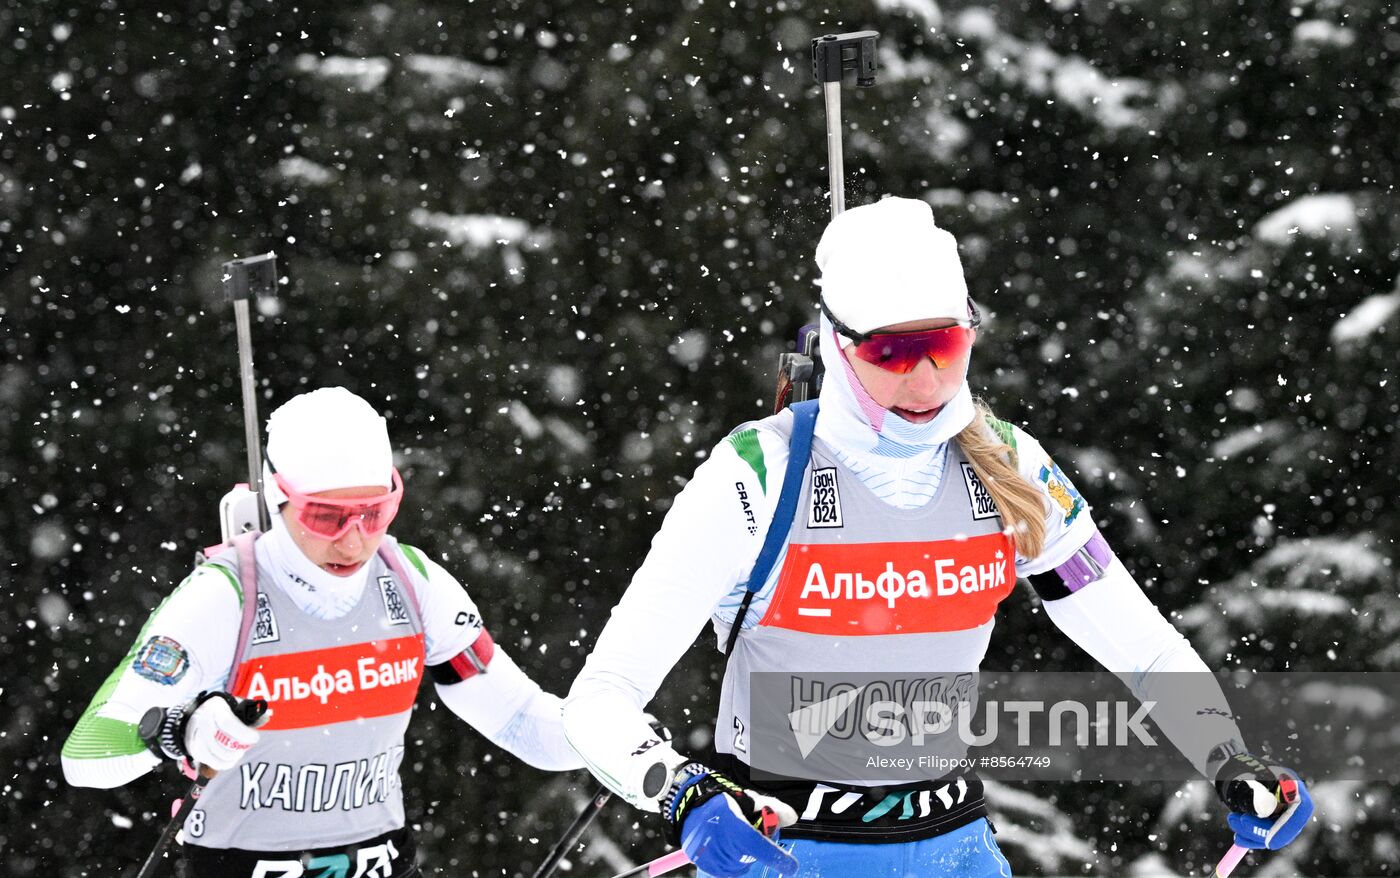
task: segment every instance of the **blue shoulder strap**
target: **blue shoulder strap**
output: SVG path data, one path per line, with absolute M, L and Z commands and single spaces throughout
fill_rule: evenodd
M 796 510 L 809 460 L 820 401 L 814 399 L 790 405 L 794 418 L 789 443 L 789 451 L 782 489 L 762 547 L 746 584 L 746 593 L 731 628 L 725 653 L 727 657 L 732 652 L 752 598 L 764 585 L 785 544 Z

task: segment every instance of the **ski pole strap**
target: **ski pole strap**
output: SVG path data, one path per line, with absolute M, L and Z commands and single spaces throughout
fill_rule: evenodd
M 762 547 L 746 584 L 746 592 L 731 628 L 725 652 L 726 658 L 732 653 L 753 596 L 762 588 L 785 545 L 795 514 L 809 460 L 819 406 L 819 399 L 792 404 L 788 409 L 794 414 L 789 443 L 789 453 L 782 489 Z

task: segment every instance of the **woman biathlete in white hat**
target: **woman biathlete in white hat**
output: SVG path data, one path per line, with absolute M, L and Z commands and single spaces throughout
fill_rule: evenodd
M 412 835 L 405 826 L 399 767 L 405 756 L 405 732 L 421 679 L 431 677 L 443 704 L 495 743 L 539 769 L 568 770 L 582 765 L 562 735 L 559 698 L 541 690 L 493 641 L 475 604 L 456 580 L 431 558 L 387 535 L 405 489 L 393 461 L 385 421 L 368 403 L 343 388 L 325 388 L 297 396 L 273 412 L 268 424 L 266 491 L 273 527 L 254 542 L 225 549 L 190 574 L 150 616 L 129 653 L 95 696 L 62 749 L 64 775 L 75 786 L 112 787 L 127 783 L 167 759 L 184 760 L 218 771 L 184 824 L 184 854 L 193 877 L 353 875 L 417 876 Z M 269 709 L 250 726 L 239 716 L 240 699 L 263 699 Z
M 972 397 L 965 377 L 980 318 L 972 307 L 954 241 L 921 201 L 893 198 L 845 212 L 831 222 L 816 251 L 821 274 L 821 354 L 826 370 L 812 436 L 808 407 L 743 426 L 718 445 L 676 498 L 646 558 L 604 630 L 565 702 L 567 735 L 598 778 L 639 808 L 659 812 L 703 875 L 997 876 L 1011 874 L 985 815 L 981 784 L 973 771 L 931 776 L 893 788 L 891 776 L 772 780 L 754 776 L 750 698 L 757 674 L 976 672 L 985 654 L 998 605 L 1019 577 L 1031 580 L 1052 620 L 1111 672 L 1209 671 L 1188 643 L 1156 610 L 1100 535 L 1081 495 L 1030 434 L 996 419 Z M 1307 793 L 1292 772 L 1249 757 L 1218 685 L 1182 704 L 1180 692 L 1151 692 L 1167 716 L 1190 717 L 1176 729 L 1159 724 L 1203 775 L 1218 782 L 1240 845 L 1274 848 L 1292 841 L 1312 813 Z M 695 763 L 652 734 L 641 712 L 708 620 L 728 659 L 715 730 L 715 764 Z M 785 484 L 793 472 L 795 506 L 783 506 Z M 805 435 L 811 450 L 788 458 Z M 772 556 L 764 552 L 771 528 L 777 528 Z M 780 824 L 779 844 L 764 837 Z

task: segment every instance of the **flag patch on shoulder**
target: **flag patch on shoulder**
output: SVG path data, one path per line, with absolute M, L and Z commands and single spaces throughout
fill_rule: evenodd
M 163 636 L 153 636 L 140 647 L 133 660 L 133 669 L 138 676 L 161 685 L 174 685 L 184 676 L 190 664 L 188 654 L 181 644 L 171 638 Z
M 1045 487 L 1046 493 L 1062 509 L 1065 524 L 1071 524 L 1085 507 L 1084 500 L 1072 483 L 1053 460 L 1047 458 L 1047 465 L 1041 467 L 1038 476 L 1039 480 Z

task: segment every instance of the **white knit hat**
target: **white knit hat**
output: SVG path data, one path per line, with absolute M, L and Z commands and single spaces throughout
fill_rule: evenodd
M 968 289 L 953 235 L 936 226 L 929 204 L 920 200 L 893 197 L 847 210 L 836 217 L 827 227 L 816 249 L 822 299 L 830 313 L 851 329 L 861 334 L 905 322 L 945 318 L 969 320 Z
M 272 412 L 267 424 L 267 456 L 270 467 L 296 490 L 308 494 L 348 487 L 381 486 L 387 490 L 392 487 L 393 460 L 385 419 L 366 401 L 343 387 L 327 387 L 295 396 Z M 274 508 L 286 499 L 269 476 L 265 476 L 269 505 Z

